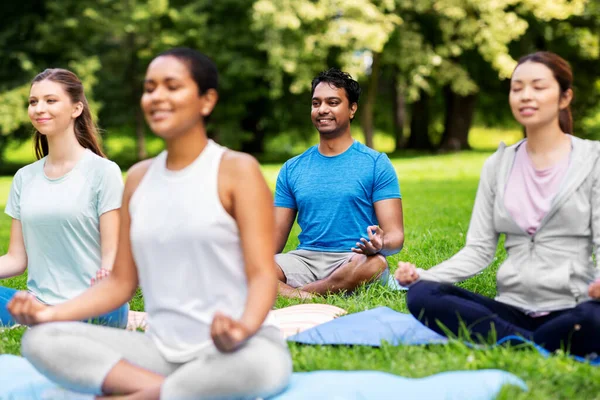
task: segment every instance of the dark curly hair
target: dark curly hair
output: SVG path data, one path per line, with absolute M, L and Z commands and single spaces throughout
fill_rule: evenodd
M 344 88 L 350 105 L 358 103 L 361 91 L 359 83 L 351 77 L 351 75 L 336 68 L 331 68 L 318 74 L 312 81 L 311 95 L 313 95 L 316 87 L 319 83 L 324 82 L 329 83 L 337 88 Z

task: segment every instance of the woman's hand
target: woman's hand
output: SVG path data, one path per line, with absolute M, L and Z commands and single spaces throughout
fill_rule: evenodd
M 31 326 L 52 321 L 54 318 L 54 312 L 53 308 L 38 301 L 31 293 L 25 291 L 21 291 L 16 293 L 7 305 L 7 309 L 18 323 Z
M 96 273 L 96 274 L 95 278 L 91 278 L 90 285 L 91 286 L 95 285 L 103 279 L 109 276 L 110 275 L 110 271 L 104 268 L 100 268 Z
M 216 347 L 222 352 L 232 352 L 241 346 L 249 337 L 251 335 L 248 329 L 241 323 L 221 313 L 215 313 L 211 327 L 211 336 Z
M 398 282 L 403 286 L 407 286 L 415 282 L 419 279 L 419 275 L 416 267 L 414 264 L 405 262 L 399 262 L 397 270 L 395 272 L 395 277 Z
M 591 299 L 600 299 L 600 279 L 598 279 L 591 283 L 588 289 L 588 293 Z

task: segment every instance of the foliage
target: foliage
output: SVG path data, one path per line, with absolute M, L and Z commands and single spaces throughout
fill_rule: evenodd
M 506 104 L 507 80 L 519 56 L 540 49 L 549 49 L 562 55 L 571 62 L 575 71 L 576 89 L 575 117 L 588 129 L 600 96 L 593 83 L 599 81 L 600 39 L 600 3 L 590 0 L 494 0 L 221 0 L 99 0 L 93 3 L 70 0 L 32 0 L 26 3 L 10 2 L 4 8 L 4 22 L 0 31 L 0 150 L 10 140 L 26 138 L 29 128 L 25 107 L 29 83 L 35 74 L 48 67 L 67 67 L 75 70 L 85 83 L 88 96 L 103 128 L 110 135 L 113 130 L 135 132 L 139 141 L 143 139 L 144 124 L 138 107 L 144 71 L 149 60 L 163 50 L 177 46 L 195 47 L 210 55 L 221 71 L 220 103 L 211 119 L 210 133 L 225 145 L 253 152 L 264 152 L 265 143 L 281 132 L 292 132 L 301 140 L 310 132 L 307 91 L 313 75 L 331 66 L 341 67 L 360 80 L 365 92 L 379 91 L 373 109 L 376 129 L 389 128 L 394 117 L 390 86 L 399 87 L 409 106 L 425 93 L 431 96 L 432 134 L 440 133 L 445 101 L 442 88 L 448 87 L 459 97 L 478 93 L 478 120 L 487 124 L 502 123 L 511 117 Z M 373 77 L 374 58 L 380 61 Z

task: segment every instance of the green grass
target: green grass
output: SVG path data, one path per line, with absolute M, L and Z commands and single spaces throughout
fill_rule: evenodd
M 290 344 L 295 371 L 308 371 L 326 369 L 357 370 L 361 369 L 386 371 L 408 377 L 423 377 L 449 370 L 472 370 L 494 368 L 507 370 L 524 379 L 531 390 L 526 393 L 511 387 L 504 388 L 499 399 L 600 399 L 600 368 L 576 362 L 561 353 L 546 359 L 531 348 L 517 349 L 504 347 L 481 350 L 474 350 L 458 342 L 453 342 L 447 345 L 415 346 L 397 346 L 385 345 L 381 348 L 333 346 L 321 347 Z M 392 159 L 401 183 L 405 216 L 406 243 L 401 253 L 388 259 L 393 269 L 398 260 L 410 261 L 427 268 L 447 259 L 463 246 L 480 170 L 489 152 L 474 151 L 457 154 Z M 386 306 L 406 313 L 405 294 L 377 286 L 362 289 L 350 296 L 333 296 L 315 301 L 339 306 L 353 313 L 379 306 Z M 460 285 L 489 297 L 495 295 L 495 273 L 498 265 L 505 257 L 504 250 L 499 246 L 494 264 L 483 273 Z M 0 333 L 0 353 L 18 353 L 20 337 L 24 329 L 20 328 Z M 0 251 L 5 251 L 9 237 L 9 217 L 0 215 Z M 270 164 L 263 167 L 264 174 L 273 189 L 280 164 Z M 7 196 L 10 178 L 0 178 L 0 198 L 3 202 Z M 24 277 L 0 281 L 4 285 L 21 288 L 25 287 Z M 285 250 L 293 249 L 297 244 L 298 227 L 295 226 Z M 275 307 L 282 307 L 299 303 L 299 301 L 279 298 Z M 143 300 L 139 294 L 132 302 L 132 309 L 143 309 Z

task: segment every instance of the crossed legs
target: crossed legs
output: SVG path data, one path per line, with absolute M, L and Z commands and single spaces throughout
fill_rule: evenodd
M 44 324 L 33 328 L 24 335 L 22 343 L 22 353 L 36 368 L 57 383 L 72 390 L 95 394 L 119 394 L 128 399 L 165 399 L 228 398 L 252 399 L 257 397 L 273 395 L 284 388 L 292 370 L 291 357 L 276 328 L 264 328 L 237 351 L 230 353 L 222 353 L 210 346 L 195 358 L 185 363 L 173 363 L 166 360 L 159 351 L 151 338 L 141 333 L 75 322 Z
M 490 338 L 493 342 L 507 336 L 518 335 L 531 340 L 551 351 L 563 348 L 573 354 L 583 356 L 593 353 L 600 353 L 600 342 L 596 339 L 600 330 L 600 302 L 590 301 L 581 303 L 572 309 L 555 311 L 545 316 L 531 317 L 516 308 L 450 284 L 425 281 L 420 281 L 410 287 L 407 296 L 407 306 L 414 316 L 431 329 L 443 335 L 449 333 L 462 337 L 465 333 L 470 340 L 489 342 Z
M 298 273 L 298 268 L 289 268 L 283 265 L 281 255 L 276 259 L 278 267 L 277 272 L 279 282 L 279 293 L 286 297 L 292 297 L 309 298 L 313 295 L 325 295 L 330 293 L 351 292 L 362 285 L 377 281 L 388 267 L 385 257 L 381 255 L 366 256 L 359 254 L 352 254 L 338 266 L 328 267 L 325 273 L 321 273 L 311 266 L 306 268 L 302 265 L 302 273 Z M 294 270 L 294 274 L 289 273 Z M 298 275 L 302 275 L 299 279 Z

